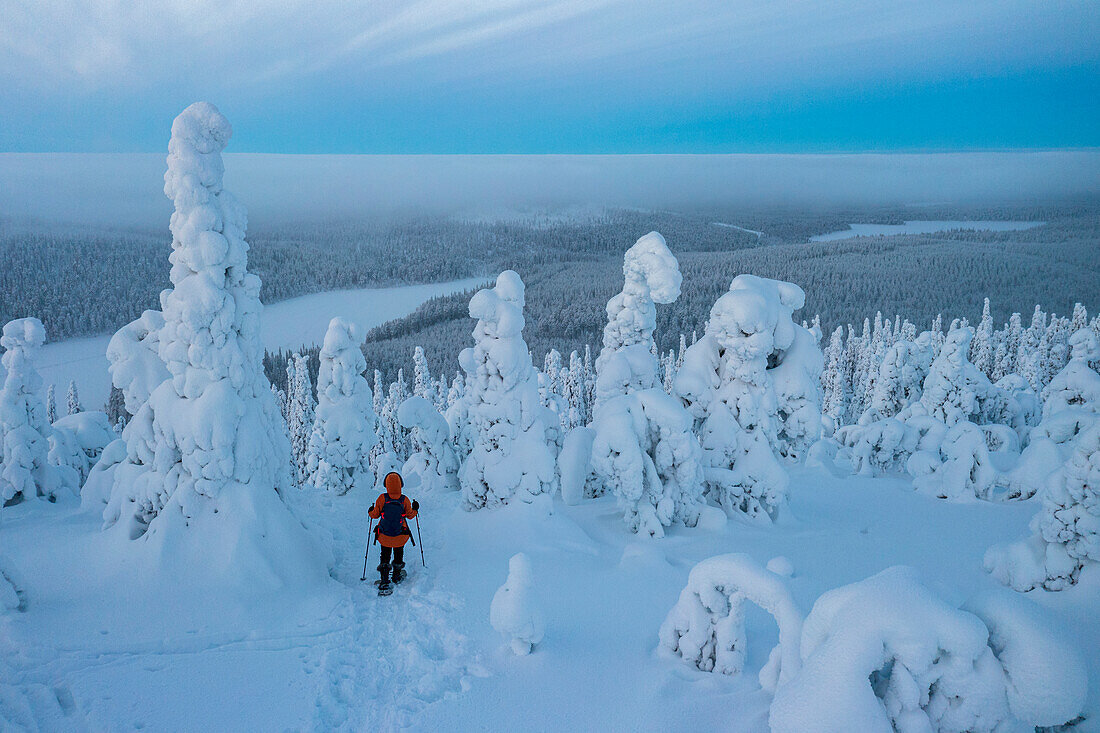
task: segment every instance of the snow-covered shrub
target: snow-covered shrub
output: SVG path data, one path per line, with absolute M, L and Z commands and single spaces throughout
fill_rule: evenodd
M 446 419 L 439 413 L 434 404 L 424 397 L 414 395 L 403 402 L 398 411 L 398 418 L 402 426 L 411 430 L 415 451 L 405 463 L 402 472 L 406 476 L 414 474 L 420 476 L 422 486 L 427 490 L 458 490 L 458 460 L 450 438 L 450 431 Z
M 854 472 L 863 475 L 876 475 L 896 470 L 902 467 L 917 448 L 919 437 L 918 431 L 900 420 L 893 418 L 885 418 L 868 424 L 846 426 L 839 429 L 836 435 L 838 442 L 847 449 L 844 452 Z
M 373 486 L 375 477 L 369 467 L 369 453 L 376 441 L 371 391 L 363 375 L 366 365 L 361 348 L 362 338 L 357 326 L 341 318 L 333 318 L 328 327 L 321 350 L 318 377 L 318 403 L 308 451 L 307 468 L 309 485 L 341 496 L 356 486 Z
M 556 418 L 540 403 L 535 369 L 522 334 L 523 327 L 524 285 L 518 274 L 510 270 L 499 274 L 494 288 L 481 289 L 470 301 L 469 313 L 478 322 L 473 334 L 475 345 L 462 351 L 459 362 L 466 374 L 466 388 L 460 412 L 466 415 L 464 430 L 469 436 L 459 444 L 469 446 L 469 453 L 463 456 L 459 475 L 465 506 L 470 509 L 507 503 L 513 499 L 528 500 L 535 495 L 552 492 L 556 487 L 555 456 L 547 439 L 558 426 Z
M 1061 590 L 1076 583 L 1081 569 L 1088 563 L 1100 562 L 1100 424 L 1096 424 L 1079 438 L 1069 459 L 1062 468 L 1049 475 L 1043 494 L 1040 510 L 1031 523 L 1032 537 L 1021 542 L 990 548 L 985 557 L 985 567 L 1001 582 L 1019 591 L 1027 591 L 1040 586 L 1048 590 Z
M 781 368 L 784 380 L 791 380 L 784 389 L 789 397 L 799 390 L 791 386 L 820 371 L 821 354 L 796 335 L 806 330 L 792 321 L 792 313 L 804 305 L 804 292 L 795 284 L 740 274 L 712 308 L 704 336 L 687 350 L 673 388 L 692 414 L 704 453 L 705 475 L 708 491 L 725 509 L 758 519 L 774 519 L 786 500 L 788 477 L 775 456 L 781 451 L 780 434 L 785 434 L 784 417 L 804 424 L 805 412 L 781 413 L 773 372 Z M 784 365 L 788 358 L 813 364 Z M 800 427 L 792 427 L 790 435 L 802 435 Z M 804 402 L 806 409 L 819 409 Z M 793 348 L 797 342 L 807 348 Z
M 586 426 L 578 426 L 569 431 L 564 437 L 563 446 L 558 458 L 558 469 L 563 502 L 568 505 L 577 505 L 584 499 L 600 495 L 604 487 L 592 467 L 592 451 L 596 433 L 594 429 Z
M 690 571 L 688 582 L 659 630 L 659 650 L 664 655 L 677 658 L 703 671 L 733 675 L 740 674 L 744 666 L 746 649 L 745 615 L 746 603 L 756 604 L 774 617 L 779 629 L 779 641 L 759 675 L 761 686 L 771 691 L 788 682 L 800 669 L 799 643 L 802 635 L 803 616 L 794 601 L 783 577 L 762 567 L 749 556 L 737 553 L 711 557 L 699 563 Z
M 656 326 L 656 303 L 672 303 L 679 297 L 682 278 L 677 261 L 668 248 L 663 237 L 655 231 L 642 237 L 625 253 L 623 267 L 624 289 L 609 301 L 606 308 L 608 320 L 603 333 L 603 347 L 596 361 L 596 413 L 606 400 L 638 390 L 654 388 L 660 385 L 653 332 Z
M 961 421 L 947 429 L 942 440 L 929 450 L 919 450 L 908 459 L 907 465 L 910 475 L 914 476 L 914 487 L 919 491 L 940 498 L 958 501 L 989 498 L 998 475 L 991 463 L 984 430 L 967 421 Z
M 81 506 L 83 510 L 102 515 L 110 499 L 117 469 L 127 461 L 127 448 L 125 440 L 117 438 L 103 448 L 97 461 L 91 468 L 87 477 L 80 490 Z
M 993 387 L 1012 400 L 1016 409 L 1015 414 L 1005 415 L 1001 420 L 992 416 L 987 422 L 1003 424 L 1013 428 L 1022 440 L 1026 438 L 1031 427 L 1039 421 L 1042 407 L 1039 396 L 1032 390 L 1029 383 L 1017 374 L 1008 374 L 997 381 Z
M 79 470 L 82 485 L 89 472 L 98 460 L 104 448 L 117 438 L 108 420 L 106 413 L 95 411 L 82 411 L 59 418 L 54 424 L 55 433 L 63 432 L 72 436 L 72 443 L 80 454 L 60 465 L 70 465 Z
M 56 460 L 50 461 L 51 438 L 54 432 L 47 418 L 46 407 L 41 395 L 42 380 L 34 366 L 34 358 L 47 337 L 42 323 L 37 318 L 23 318 L 6 323 L 0 336 L 0 345 L 4 350 L 2 361 L 6 374 L 0 393 L 0 504 L 19 498 L 28 499 L 39 497 L 53 501 L 63 491 L 78 492 L 80 478 L 77 469 Z
M 152 391 L 123 432 L 128 461 L 116 467 L 112 494 L 103 518 L 131 538 L 143 537 L 142 545 L 159 563 L 219 575 L 234 583 L 247 573 L 250 585 L 280 586 L 314 581 L 325 576 L 319 549 L 282 502 L 278 492 L 291 486 L 289 451 L 279 412 L 262 367 L 260 279 L 247 271 L 246 212 L 222 186 L 223 167 L 221 153 L 232 133 L 228 121 L 209 103 L 195 103 L 173 121 L 164 191 L 176 207 L 172 217 L 171 289 L 161 292 L 163 324 L 156 334 L 157 350 L 169 376 Z
M 495 593 L 490 606 L 490 623 L 495 630 L 502 634 L 515 654 L 522 656 L 530 653 L 533 646 L 542 641 L 545 631 L 545 620 L 534 589 L 530 562 L 524 553 L 518 553 L 510 558 L 507 580 Z
M 768 719 L 773 733 L 813 733 L 820 731 L 975 733 L 994 733 L 1009 729 L 1018 722 L 1033 725 L 1070 720 L 1081 707 L 1080 663 L 1070 660 L 1066 672 L 1049 663 L 1069 648 L 1026 620 L 1027 613 L 1004 605 L 978 604 L 977 614 L 949 606 L 923 586 L 910 568 L 893 567 L 867 579 L 823 594 L 804 621 L 801 642 L 801 671 L 788 682 L 778 686 Z M 1037 691 L 1019 690 L 1019 683 L 1044 674 L 1040 690 L 1065 685 L 1068 691 L 1055 694 L 1048 704 Z
M 604 486 L 614 494 L 630 530 L 661 538 L 665 527 L 677 521 L 689 526 L 696 526 L 702 504 L 703 476 L 702 451 L 692 429 L 692 420 L 679 401 L 657 387 L 608 399 L 599 407 L 594 425 L 595 435 L 591 449 L 592 466 Z

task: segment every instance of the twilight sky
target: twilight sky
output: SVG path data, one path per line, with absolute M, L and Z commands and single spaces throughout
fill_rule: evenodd
M 832 2 L 797 0 L 363 0 L 0 0 L 0 152 L 163 152 L 173 116 L 199 98 L 214 102 L 233 123 L 235 152 L 302 153 L 471 153 L 803 152 L 1100 147 L 1100 4 L 1093 0 L 853 0 Z

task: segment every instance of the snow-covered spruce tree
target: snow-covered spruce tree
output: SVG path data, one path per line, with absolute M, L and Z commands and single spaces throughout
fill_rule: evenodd
M 75 415 L 83 410 L 79 397 L 75 381 L 70 380 L 67 397 L 67 415 Z
M 843 338 L 843 327 L 838 326 L 833 332 L 823 355 L 824 368 L 822 376 L 823 403 L 822 412 L 833 430 L 841 425 L 846 413 L 847 395 L 847 385 L 843 368 L 844 351 Z
M 105 411 L 112 428 L 116 428 L 119 433 L 131 417 L 125 408 L 125 402 L 122 390 L 112 384 L 109 394 L 108 400 L 105 407 Z
M 320 353 L 320 365 L 318 375 L 318 404 L 308 448 L 306 467 L 309 485 L 342 496 L 356 486 L 373 487 L 374 477 L 369 465 L 369 453 L 377 439 L 374 431 L 375 419 L 372 408 L 372 393 L 363 375 L 366 365 L 361 348 L 362 338 L 357 326 L 341 318 L 333 318 L 328 327 Z
M 894 416 L 921 397 L 924 382 L 930 370 L 932 361 L 932 345 L 930 335 L 924 334 L 916 341 L 899 340 L 888 348 L 879 367 L 879 374 L 875 382 L 868 408 L 860 417 L 858 423 L 864 425 L 885 418 Z
M 34 366 L 34 358 L 46 339 L 45 329 L 37 318 L 23 318 L 6 323 L 0 336 L 0 346 L 5 350 L 1 360 L 5 370 L 4 384 L 0 390 L 0 505 L 13 500 L 43 498 L 53 502 L 63 491 L 78 492 L 80 478 L 76 469 L 67 465 L 56 465 L 49 460 L 54 430 L 48 421 L 46 407 L 40 394 L 42 380 Z
M 418 346 L 414 349 L 413 361 L 414 367 L 414 380 L 412 394 L 416 396 L 420 396 L 435 404 L 438 398 L 435 385 L 426 356 L 422 347 Z
M 459 477 L 466 509 L 472 509 L 509 503 L 513 500 L 529 501 L 535 495 L 552 492 L 557 484 L 555 457 L 547 439 L 550 420 L 556 420 L 539 401 L 536 371 L 523 336 L 524 285 L 518 274 L 509 269 L 498 276 L 495 287 L 480 290 L 470 301 L 469 314 L 478 322 L 473 332 L 474 346 L 461 351 L 459 362 L 466 375 L 466 389 L 462 409 L 467 417 L 469 454 L 463 456 Z
M 434 404 L 423 397 L 414 395 L 404 401 L 398 410 L 398 418 L 403 427 L 411 431 L 414 452 L 405 463 L 402 472 L 405 477 L 414 474 L 420 476 L 422 488 L 429 491 L 458 489 L 458 461 L 450 436 L 450 430 L 446 419 L 439 413 Z
M 218 578 L 227 583 L 275 588 L 315 582 L 325 577 L 323 554 L 280 499 L 280 492 L 291 486 L 289 449 L 262 365 L 260 279 L 247 270 L 246 216 L 243 208 L 222 186 L 223 167 L 221 153 L 232 133 L 228 121 L 210 103 L 195 103 L 173 121 L 164 191 L 176 207 L 172 217 L 171 288 L 161 293 L 163 323 L 156 336 L 157 351 L 170 376 L 155 388 L 123 433 L 130 465 L 116 473 L 105 518 L 131 538 L 141 538 L 139 546 L 163 569 Z
M 969 327 L 960 327 L 949 332 L 925 379 L 920 402 L 926 414 L 939 420 L 950 426 L 962 420 L 970 420 L 977 417 L 980 409 L 979 401 L 991 388 L 990 382 L 969 361 L 967 356 L 973 332 Z
M 1026 540 L 1009 545 L 992 547 L 985 556 L 985 567 L 1001 582 L 1023 593 L 1038 587 L 1053 591 L 1062 590 L 1077 582 L 1081 569 L 1088 564 L 1100 562 L 1100 423 L 1094 423 L 1076 442 L 1069 460 L 1059 469 L 1050 474 L 1044 488 L 1040 510 L 1031 523 L 1032 536 Z
M 820 368 L 821 352 L 792 349 L 802 328 L 792 320 L 792 313 L 804 305 L 804 292 L 795 284 L 740 274 L 713 306 L 704 336 L 688 350 L 674 388 L 693 416 L 704 452 L 705 477 L 709 493 L 727 510 L 765 521 L 776 518 L 787 497 L 788 476 L 778 461 L 781 424 L 779 401 L 771 372 L 789 359 L 809 358 Z M 790 370 L 804 378 L 818 379 L 814 367 L 802 365 Z
M 631 531 L 662 537 L 666 526 L 678 521 L 692 527 L 698 523 L 703 491 L 701 449 L 692 430 L 693 420 L 679 402 L 664 391 L 658 376 L 658 361 L 652 347 L 656 315 L 654 302 L 672 303 L 679 295 L 681 277 L 677 262 L 660 235 L 654 232 L 643 237 L 624 254 L 624 280 L 624 290 L 609 301 L 607 308 L 609 321 L 604 330 L 604 346 L 597 361 L 597 398 L 591 455 L 592 467 L 605 485 L 615 496 Z
M 304 485 L 309 479 L 308 461 L 310 440 L 313 434 L 317 403 L 314 398 L 308 363 L 308 355 L 293 354 L 288 361 L 287 427 L 291 444 L 291 453 L 298 485 Z
M 1072 335 L 1068 341 L 1071 348 L 1069 361 L 1048 384 L 1042 393 L 1043 408 L 1042 413 L 1044 420 L 1059 412 L 1066 410 L 1086 410 L 1092 413 L 1100 414 L 1100 375 L 1090 368 L 1090 362 L 1100 359 L 1100 347 L 1092 330 L 1084 327 Z
M 50 384 L 47 390 L 46 399 L 46 411 L 47 421 L 51 424 L 56 421 L 58 417 L 57 413 L 55 393 L 55 389 L 53 384 Z
M 990 303 L 989 298 L 985 298 L 983 308 L 982 316 L 978 326 L 975 331 L 975 335 L 970 347 L 969 359 L 977 369 L 988 377 L 992 374 L 994 363 L 993 321 L 990 312 Z
M 1080 330 L 1070 338 L 1071 356 L 1066 366 L 1052 379 L 1043 393 L 1042 419 L 1039 424 L 1026 433 L 1029 442 L 1016 465 L 1005 477 L 1009 490 L 1009 498 L 1028 499 L 1042 489 L 1051 474 L 1060 468 L 1069 457 L 1080 438 L 1092 426 L 1100 423 L 1100 375 L 1089 365 L 1100 353 L 1095 334 L 1089 327 Z M 1021 412 L 1026 411 L 1029 392 L 1014 395 L 1015 402 L 1024 406 Z M 1014 374 L 1001 381 L 1011 380 Z

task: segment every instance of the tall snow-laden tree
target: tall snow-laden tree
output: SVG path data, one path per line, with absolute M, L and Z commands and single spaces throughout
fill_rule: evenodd
M 369 465 L 369 454 L 376 441 L 371 389 L 363 376 L 366 366 L 361 347 L 362 340 L 358 327 L 342 318 L 333 318 L 328 327 L 320 354 L 320 366 L 318 374 L 318 405 L 308 448 L 307 469 L 310 485 L 342 496 L 356 486 L 371 487 L 374 483 L 374 477 Z
M 54 430 L 48 420 L 46 406 L 40 394 L 42 380 L 33 363 L 39 348 L 46 342 L 45 328 L 37 318 L 22 318 L 10 322 L 3 327 L 0 344 L 4 351 L 1 361 L 5 370 L 4 382 L 0 392 L 0 504 L 17 499 L 31 499 L 39 497 L 53 501 L 64 491 L 76 492 L 79 487 L 79 474 L 70 466 L 52 464 L 49 457 Z
M 504 504 L 516 499 L 529 500 L 536 495 L 553 492 L 556 482 L 555 457 L 547 441 L 548 419 L 554 419 L 540 403 L 535 369 L 522 334 L 524 323 L 524 285 L 518 274 L 510 270 L 499 274 L 494 288 L 481 289 L 470 301 L 469 314 L 478 321 L 473 333 L 475 346 L 462 350 L 459 361 L 466 375 L 466 389 L 463 408 L 469 423 L 469 454 L 464 456 L 459 475 L 465 506 L 469 509 Z
M 262 367 L 260 279 L 247 270 L 246 216 L 243 208 L 222 186 L 223 166 L 221 154 L 232 132 L 228 122 L 212 104 L 199 102 L 188 107 L 173 121 L 164 191 L 176 208 L 172 216 L 171 288 L 161 294 L 163 322 L 156 335 L 156 348 L 169 376 L 153 389 L 123 433 L 128 456 L 125 470 L 116 471 L 105 518 L 133 538 L 161 564 L 176 571 L 218 577 L 235 586 L 246 575 L 251 586 L 281 587 L 316 582 L 325 577 L 323 554 L 282 502 L 279 492 L 291 486 L 289 446 L 279 424 L 278 410 Z M 135 328 L 120 331 L 123 340 L 133 340 Z
M 968 361 L 969 346 L 974 333 L 970 327 L 960 327 L 949 332 L 939 353 L 933 362 L 924 383 L 920 403 L 929 415 L 951 426 L 962 420 L 970 420 L 978 415 L 980 407 L 979 400 L 991 387 L 987 379 Z
M 679 297 L 682 279 L 677 261 L 660 235 L 653 231 L 637 241 L 624 255 L 624 290 L 609 301 L 607 308 L 609 320 L 604 330 L 604 345 L 597 362 L 597 398 L 591 456 L 592 465 L 600 479 L 614 494 L 631 531 L 662 537 L 665 527 L 677 521 L 695 527 L 702 503 L 702 458 L 699 443 L 692 431 L 693 421 L 678 400 L 668 395 L 661 385 L 652 337 L 656 322 L 655 302 L 670 303 Z
M 990 311 L 990 303 L 989 298 L 985 298 L 983 308 L 982 316 L 978 326 L 975 330 L 975 335 L 970 347 L 969 359 L 978 370 L 988 377 L 992 375 L 994 366 L 993 321 Z
M 845 415 L 847 386 L 843 371 L 844 348 L 843 341 L 843 327 L 838 326 L 831 335 L 829 343 L 823 354 L 824 370 L 822 376 L 823 402 L 822 413 L 828 417 L 834 428 L 841 425 Z
M 124 427 L 130 416 L 126 410 L 124 396 L 122 390 L 112 384 L 105 410 L 109 422 L 113 429 L 116 425 L 119 432 Z
M 417 346 L 414 350 L 413 360 L 414 368 L 414 381 L 412 394 L 423 397 L 434 404 L 438 399 L 435 388 L 435 384 L 431 374 L 429 365 L 423 347 Z
M 70 380 L 67 397 L 67 415 L 75 415 L 83 410 L 79 397 L 75 381 Z
M 595 410 L 596 414 L 604 401 L 619 395 L 660 385 L 653 335 L 656 325 L 656 303 L 671 303 L 679 297 L 682 278 L 677 261 L 669 250 L 663 237 L 658 232 L 651 232 L 641 238 L 624 254 L 624 289 L 609 301 L 606 308 L 608 319 L 603 332 L 603 347 L 596 361 L 596 395 Z
M 309 479 L 308 461 L 310 440 L 313 434 L 317 403 L 313 395 L 313 389 L 309 369 L 309 356 L 301 354 L 292 354 L 288 362 L 287 428 L 290 437 L 292 457 L 298 484 L 303 486 Z
M 47 390 L 46 399 L 46 410 L 47 420 L 50 424 L 55 423 L 58 417 L 56 405 L 55 390 L 54 385 L 50 384 Z
M 732 281 L 729 291 L 718 299 L 711 310 L 705 334 L 688 352 L 676 380 L 675 390 L 694 417 L 704 452 L 705 477 L 709 492 L 726 510 L 764 521 L 776 518 L 787 497 L 788 476 L 777 460 L 781 422 L 776 387 L 770 372 L 789 358 L 799 332 L 804 330 L 792 320 L 792 313 L 803 306 L 805 294 L 794 284 L 741 274 Z M 812 359 L 820 370 L 821 353 L 802 355 Z M 813 368 L 799 368 L 807 376 Z

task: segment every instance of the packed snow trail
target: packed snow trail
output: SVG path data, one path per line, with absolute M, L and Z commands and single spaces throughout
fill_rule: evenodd
M 467 638 L 455 628 L 455 612 L 461 608 L 461 599 L 438 588 L 436 570 L 421 563 L 420 548 L 429 556 L 442 560 L 442 527 L 431 526 L 425 547 L 405 546 L 406 579 L 396 585 L 392 596 L 379 598 L 375 584 L 380 545 L 371 543 L 365 582 L 361 580 L 364 544 L 368 534 L 367 512 L 377 493 L 368 489 L 330 500 L 320 497 L 316 509 L 324 513 L 313 518 L 332 532 L 336 561 L 334 576 L 351 594 L 337 610 L 334 621 L 342 630 L 328 638 L 319 662 L 325 678 L 316 702 L 315 727 L 320 730 L 341 729 L 361 730 L 367 725 L 389 731 L 409 726 L 420 709 L 431 703 L 468 688 L 468 676 L 484 674 L 469 653 Z M 440 496 L 417 496 L 429 521 L 442 513 Z

